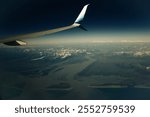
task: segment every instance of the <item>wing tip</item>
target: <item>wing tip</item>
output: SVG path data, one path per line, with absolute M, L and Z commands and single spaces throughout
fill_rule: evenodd
M 77 18 L 74 23 L 78 23 L 83 20 L 86 13 L 87 9 L 90 4 L 86 4 L 81 11 L 78 17 Z

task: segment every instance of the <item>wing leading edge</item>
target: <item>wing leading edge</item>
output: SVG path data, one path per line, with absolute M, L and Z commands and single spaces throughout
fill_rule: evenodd
M 33 38 L 42 36 L 51 34 L 66 30 L 67 30 L 78 27 L 82 28 L 81 27 L 80 21 L 81 22 L 83 20 L 86 13 L 87 9 L 89 5 L 90 4 L 85 5 L 84 7 L 75 21 L 72 25 L 64 27 L 54 29 L 50 30 L 49 30 L 38 32 L 28 34 L 20 35 L 16 36 L 3 39 L 0 39 L 0 43 L 2 43 L 6 45 L 13 46 L 21 46 L 26 45 L 26 42 L 20 40 L 23 40 L 21 39 Z

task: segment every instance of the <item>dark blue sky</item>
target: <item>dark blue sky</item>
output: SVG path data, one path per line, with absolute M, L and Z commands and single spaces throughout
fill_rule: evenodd
M 89 3 L 91 4 L 88 10 L 88 12 L 85 20 L 82 25 L 86 25 L 89 28 L 98 30 L 102 28 L 109 28 L 124 29 L 128 28 L 141 29 L 141 30 L 150 28 L 150 1 L 148 0 L 0 0 L 0 35 L 4 35 L 22 33 L 32 32 L 36 31 L 45 30 L 58 27 L 69 25 L 75 20 L 80 11 L 84 5 Z

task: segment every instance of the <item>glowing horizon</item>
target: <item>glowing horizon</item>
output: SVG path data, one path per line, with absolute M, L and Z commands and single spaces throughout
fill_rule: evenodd
M 64 35 L 55 35 L 43 37 L 38 38 L 30 40 L 26 40 L 30 43 L 28 44 L 64 44 L 71 43 L 69 44 L 78 43 L 114 43 L 118 42 L 125 43 L 144 42 L 150 42 L 150 34 L 143 34 L 145 33 L 141 34 L 140 33 L 134 34 L 129 34 L 127 33 L 123 34 L 119 33 L 117 34 L 112 33 L 106 34 L 89 34 L 87 33 L 85 34 L 86 33 L 78 35 L 73 34 L 67 35 L 68 34 Z

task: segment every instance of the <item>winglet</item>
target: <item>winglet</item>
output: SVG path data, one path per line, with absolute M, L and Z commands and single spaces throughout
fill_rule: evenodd
M 78 23 L 83 20 L 86 13 L 87 9 L 90 4 L 85 5 L 84 7 L 75 21 L 74 24 Z

